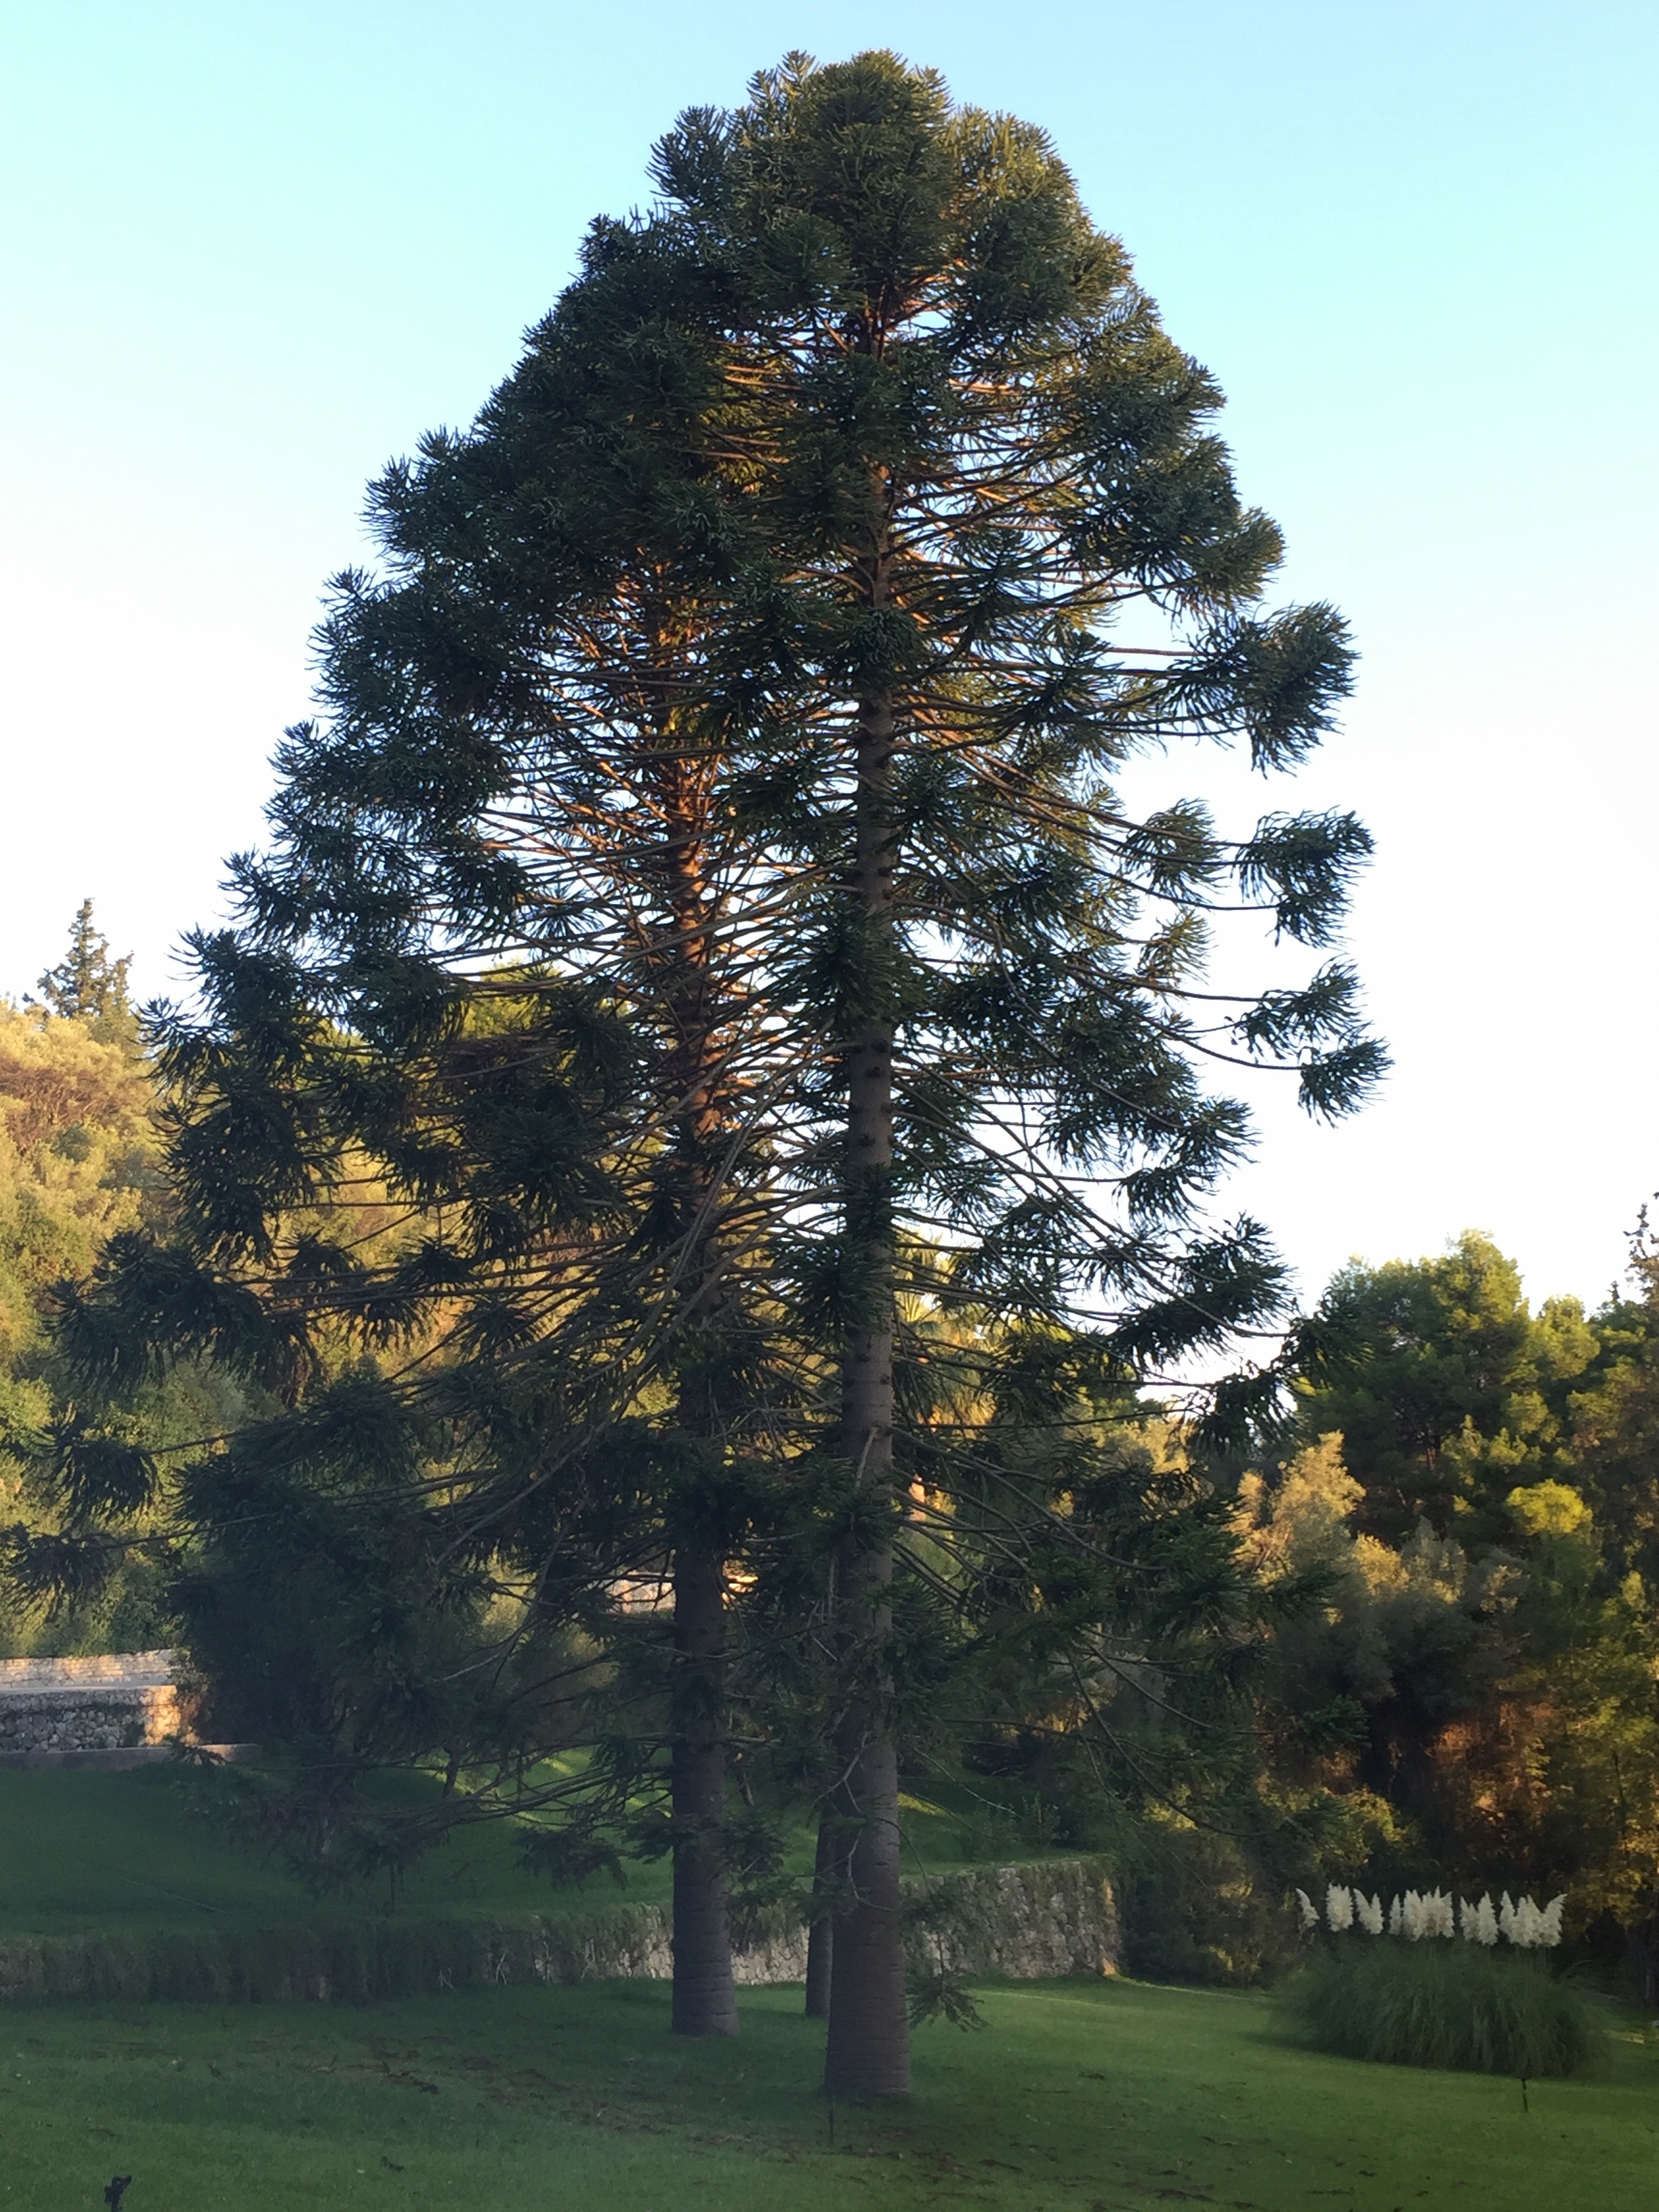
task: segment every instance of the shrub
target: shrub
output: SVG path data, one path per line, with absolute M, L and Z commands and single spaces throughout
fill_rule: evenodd
M 1577 2072 L 1597 2053 L 1602 2038 L 1589 2002 L 1580 1990 L 1553 1975 L 1546 1960 L 1528 1954 L 1498 1953 L 1473 1943 L 1436 1942 L 1399 1943 L 1362 1938 L 1346 1940 L 1313 1958 L 1286 1987 L 1283 2000 L 1317 2048 L 1361 2060 L 1536 2077 Z
M 1233 1838 L 1170 1823 L 1154 1823 L 1120 1854 L 1116 1887 L 1122 1927 L 1124 1969 L 1137 1979 L 1237 1987 L 1269 1985 L 1292 1969 L 1301 1955 L 1301 1942 L 1282 1909 L 1282 1877 L 1264 1878 Z

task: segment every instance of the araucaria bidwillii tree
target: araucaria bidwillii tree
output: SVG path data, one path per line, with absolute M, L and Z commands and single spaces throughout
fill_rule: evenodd
M 534 995 L 577 976 L 623 1012 L 641 1056 L 641 1122 L 609 1164 L 625 1200 L 602 1261 L 558 1327 L 535 1322 L 507 1356 L 515 1371 L 586 1372 L 586 1419 L 626 1425 L 653 1528 L 629 1547 L 635 1571 L 662 1574 L 672 1593 L 668 1732 L 674 1881 L 674 2027 L 688 2034 L 735 2033 L 725 1834 L 726 1573 L 743 1547 L 750 1490 L 777 1398 L 764 1349 L 756 1264 L 768 1212 L 755 1172 L 771 1126 L 776 1039 L 749 981 L 757 916 L 776 909 L 777 875 L 735 825 L 728 787 L 741 769 L 754 682 L 731 649 L 741 621 L 742 518 L 702 434 L 723 400 L 700 272 L 653 228 L 596 225 L 581 278 L 534 334 L 526 359 L 466 436 L 429 439 L 417 465 L 390 470 L 375 493 L 388 574 L 345 580 L 325 634 L 331 726 L 290 740 L 276 851 L 246 878 L 259 930 L 301 940 L 341 979 L 374 944 L 457 989 Z
M 704 430 L 723 410 L 696 267 L 649 229 L 599 224 L 583 271 L 468 435 L 436 437 L 374 487 L 385 572 L 340 578 L 322 640 L 326 723 L 289 732 L 267 854 L 239 865 L 243 926 L 200 947 L 201 1017 L 167 1024 L 165 1060 L 179 1102 L 173 1155 L 196 1281 L 161 1315 L 154 1255 L 121 1249 L 71 1330 L 90 1362 L 119 1357 L 119 1334 L 170 1349 L 210 1327 L 232 1284 L 271 1326 L 405 1347 L 398 1395 L 439 1429 L 426 1490 L 446 1554 L 532 1591 L 520 1627 L 580 1586 L 588 1633 L 615 1640 L 618 1592 L 667 1583 L 673 1643 L 664 1672 L 675 1892 L 675 2028 L 693 2034 L 734 2033 L 724 1805 L 726 1587 L 780 1411 L 757 1263 L 769 1206 L 757 1175 L 775 1118 L 783 1040 L 751 983 L 757 932 L 786 890 L 730 801 L 756 686 L 741 653 L 741 506 L 722 493 Z M 611 1809 L 651 1794 L 651 1724 L 636 1708 L 606 1728 L 622 1762 Z M 316 1233 L 320 1207 L 349 1241 Z M 368 1204 L 380 1235 L 354 1234 Z
M 667 210 L 731 288 L 728 378 L 748 405 L 732 435 L 787 603 L 802 704 L 771 781 L 771 836 L 816 867 L 817 897 L 775 949 L 770 987 L 813 1053 L 821 1125 L 842 1130 L 829 1210 L 838 1224 L 839 1450 L 854 1484 L 837 1570 L 842 1651 L 836 1802 L 842 1901 L 835 1920 L 827 2080 L 832 2087 L 892 2094 L 908 2087 L 891 1654 L 895 1529 L 909 1485 L 895 1407 L 895 1334 L 908 1237 L 944 1239 L 957 1295 L 1024 1317 L 1093 1311 L 1125 1369 L 1216 1342 L 1274 1310 L 1279 1278 L 1252 1225 L 1217 1239 L 1185 1234 L 1189 1211 L 1245 1141 L 1241 1110 L 1201 1092 L 1193 1060 L 1217 1045 L 1187 1006 L 1206 907 L 1236 898 L 1266 904 L 1283 933 L 1325 942 L 1366 836 L 1351 817 L 1273 817 L 1230 845 L 1193 803 L 1132 822 L 1105 780 L 1130 753 L 1188 736 L 1243 740 L 1263 770 L 1294 766 L 1316 743 L 1348 681 L 1343 626 L 1328 607 L 1255 611 L 1281 548 L 1272 522 L 1241 504 L 1211 422 L 1220 398 L 1212 380 L 1165 336 L 1116 242 L 1092 228 L 1044 135 L 1010 118 L 951 106 L 939 78 L 878 52 L 827 68 L 793 56 L 734 114 L 690 113 L 658 154 Z M 1230 1034 L 1242 1056 L 1299 1054 L 1305 1103 L 1324 1113 L 1347 1108 L 1377 1070 L 1379 1051 L 1358 1032 L 1351 975 L 1328 965 L 1308 983 L 1234 1008 Z

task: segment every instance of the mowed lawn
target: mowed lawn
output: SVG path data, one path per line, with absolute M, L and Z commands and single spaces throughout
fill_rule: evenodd
M 1513 2081 L 1369 2067 L 1310 2055 L 1284 2042 L 1265 1998 L 1120 1984 L 1002 1986 L 984 1992 L 982 2032 L 932 2027 L 917 2036 L 917 2094 L 902 2107 L 830 2109 L 815 2087 L 823 2031 L 800 2016 L 798 1990 L 749 1993 L 737 2042 L 690 2045 L 666 2034 L 666 1991 L 640 1984 L 477 1991 L 380 2008 L 41 2007 L 0 2014 L 4 2112 L 0 2205 L 21 2212 L 95 2212 L 112 2174 L 133 2175 L 125 2212 L 254 2212 L 254 2208 L 462 2207 L 468 2212 L 776 2212 L 776 2209 L 970 2204 L 1015 2212 L 1103 2212 L 1179 2203 L 1308 2212 L 1650 2212 L 1659 2198 L 1659 2029 L 1620 2017 L 1607 2070 L 1586 2081 L 1531 2085 L 1528 2112 Z

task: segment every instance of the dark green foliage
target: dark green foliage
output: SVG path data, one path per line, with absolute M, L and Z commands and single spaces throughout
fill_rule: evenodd
M 1258 1432 L 1262 1472 L 1235 1474 L 1259 1565 L 1268 1577 L 1326 1576 L 1322 1599 L 1279 1629 L 1261 1717 L 1267 1759 L 1282 1801 L 1329 1816 L 1322 1872 L 1375 1891 L 1434 1887 L 1568 1894 L 1568 1929 L 1610 1966 L 1627 1946 L 1646 1986 L 1659 1857 L 1659 1724 L 1651 1692 L 1659 1632 L 1652 1600 L 1655 1271 L 1644 1224 L 1638 1225 L 1629 1292 L 1586 1316 L 1573 1298 L 1527 1305 L 1514 1264 L 1474 1232 L 1435 1259 L 1344 1269 L 1291 1341 L 1292 1417 Z
M 912 2027 L 942 2021 L 968 2031 L 985 2025 L 965 1977 L 953 1961 L 953 1954 L 983 1933 L 986 1900 L 969 1886 L 957 1882 L 923 1887 L 908 1899 L 903 1916 L 908 2021 Z
M 1571 1382 L 1569 1406 L 1575 1483 L 1594 1510 L 1596 1525 L 1607 1547 L 1605 1577 L 1610 1583 L 1636 1573 L 1648 1593 L 1659 1593 L 1659 1247 L 1645 1206 L 1630 1238 L 1629 1283 L 1590 1318 L 1597 1347 L 1590 1361 Z
M 1604 2038 L 1591 2002 L 1573 1983 L 1558 1978 L 1540 1958 L 1457 1942 L 1362 1937 L 1347 1938 L 1311 1960 L 1287 1987 L 1282 2002 L 1318 2047 L 1339 2055 L 1372 2062 L 1539 2078 L 1578 2073 L 1599 2055 Z
M 1279 1885 L 1236 1837 L 1211 1831 L 1149 1822 L 1124 1852 L 1115 1883 L 1123 1932 L 1123 1962 L 1127 1972 L 1144 1979 L 1237 1988 L 1272 1985 L 1302 1960 L 1302 1948 L 1283 1909 Z
M 1297 1340 L 1298 1425 L 1307 1442 L 1331 1431 L 1342 1434 L 1346 1466 L 1365 1492 L 1358 1525 L 1396 1542 L 1425 1517 L 1438 1533 L 1490 1542 L 1510 1535 L 1503 1500 L 1516 1486 L 1540 1481 L 1559 1470 L 1567 1441 L 1569 1395 L 1596 1352 L 1596 1340 L 1574 1299 L 1549 1300 L 1536 1316 L 1526 1306 L 1516 1267 L 1486 1238 L 1470 1231 L 1443 1258 L 1346 1268 L 1332 1282 Z

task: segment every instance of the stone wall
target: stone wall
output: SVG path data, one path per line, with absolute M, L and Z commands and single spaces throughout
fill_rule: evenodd
M 929 1962 L 971 1977 L 1028 1979 L 1114 1974 L 1118 1969 L 1121 1936 L 1110 1881 L 1100 1861 L 1077 1860 L 974 1869 L 904 1885 L 907 1905 L 924 1907 L 910 1945 Z M 672 1924 L 666 1911 L 656 1906 L 613 1908 L 574 1942 L 546 1928 L 524 1948 L 503 1942 L 499 1964 L 485 1979 L 672 1978 Z M 761 1985 L 805 1981 L 807 1943 L 805 1927 L 784 1916 L 769 1916 L 734 1932 L 734 1978 L 742 1985 Z
M 121 1747 L 158 1745 L 183 1729 L 184 1716 L 175 1676 L 175 1655 L 167 1650 L 148 1652 L 53 1659 L 0 1660 L 0 1755 L 110 1751 Z
M 78 1997 L 255 2002 L 380 2000 L 471 1986 L 636 1978 L 665 1980 L 672 1973 L 668 1917 L 659 1907 L 616 1903 L 589 1912 L 490 1919 L 436 1919 L 403 1914 L 319 1917 L 316 1923 L 267 1929 L 198 1927 L 71 1936 L 26 1936 L 0 1942 L 0 2002 Z M 1116 1970 L 1119 1929 L 1109 1879 L 1101 1862 L 1087 1860 L 977 1869 L 926 1885 L 935 1933 L 919 1939 L 930 1947 L 919 1964 L 936 1963 L 939 1944 L 955 1972 L 1018 1979 L 1111 1973 Z M 781 1920 L 770 1929 L 750 1928 L 738 1952 L 738 1978 L 747 1984 L 799 1982 L 805 1975 L 805 1931 Z

